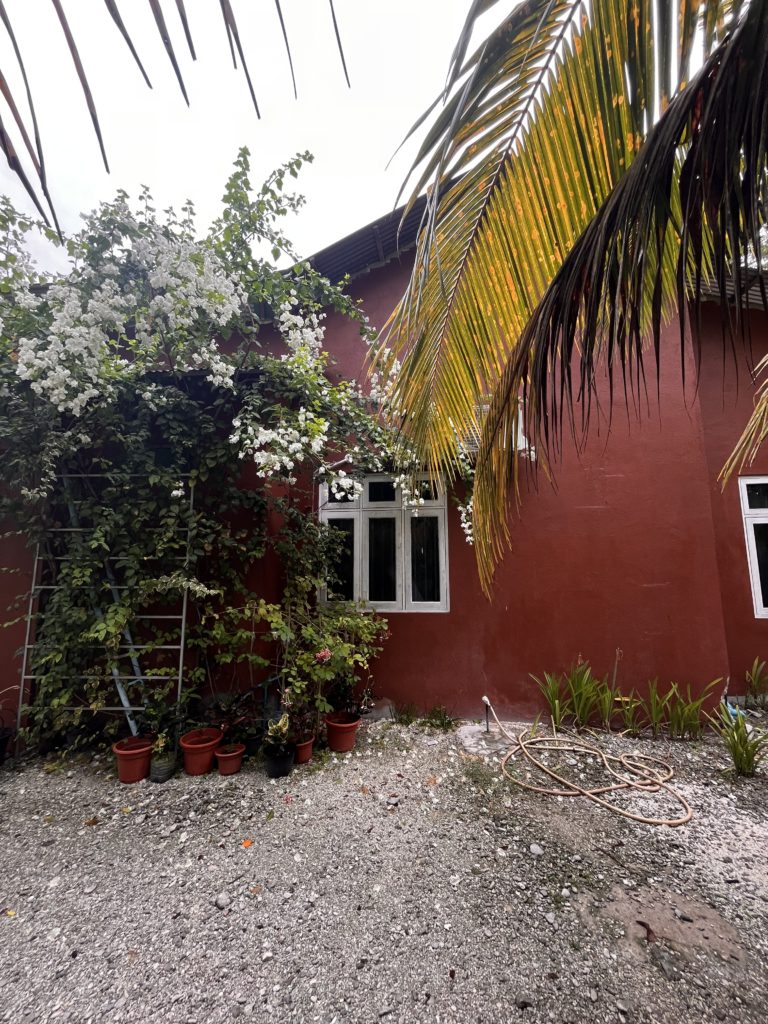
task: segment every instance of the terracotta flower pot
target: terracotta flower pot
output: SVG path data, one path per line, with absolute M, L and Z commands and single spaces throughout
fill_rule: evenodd
M 153 739 L 145 737 L 131 737 L 126 739 L 120 740 L 113 744 L 112 749 L 117 759 L 118 777 L 120 782 L 126 784 L 136 783 L 149 776 L 152 754 Z
M 219 775 L 230 775 L 239 772 L 241 768 L 243 756 L 245 752 L 245 744 L 239 743 L 216 748 L 214 752 L 218 762 Z
M 344 712 L 334 712 L 325 716 L 328 745 L 333 752 L 348 752 L 354 748 L 357 731 L 361 723 L 360 717 L 352 713 Z
M 208 773 L 213 765 L 214 751 L 221 743 L 223 731 L 217 728 L 203 728 L 193 730 L 181 736 L 179 743 L 183 752 L 185 773 L 189 775 L 200 775 Z
M 294 763 L 298 765 L 308 763 L 311 759 L 313 751 L 313 746 L 315 737 L 313 736 L 308 739 L 301 742 L 297 742 L 295 746 L 295 756 Z

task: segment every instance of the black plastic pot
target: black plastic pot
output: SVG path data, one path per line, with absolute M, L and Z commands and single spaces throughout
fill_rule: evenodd
M 150 767 L 150 781 L 161 784 L 169 780 L 175 772 L 177 759 L 175 753 L 170 754 L 158 755 L 153 755 Z
M 1 717 L 0 719 L 0 764 L 2 764 L 6 758 L 8 745 L 14 736 L 15 732 L 13 729 L 4 725 Z
M 264 748 L 264 763 L 267 776 L 271 778 L 278 778 L 288 776 L 292 769 L 294 761 L 295 749 L 292 744 L 288 747 L 282 748 Z

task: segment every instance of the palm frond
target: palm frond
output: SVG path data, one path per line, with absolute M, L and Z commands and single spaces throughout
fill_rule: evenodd
M 555 451 L 566 428 L 575 436 L 586 434 L 598 386 L 596 366 L 605 365 L 612 386 L 615 367 L 620 364 L 626 392 L 628 378 L 639 382 L 645 376 L 646 334 L 653 339 L 657 374 L 663 299 L 673 297 L 679 314 L 681 351 L 691 316 L 694 342 L 704 274 L 710 266 L 725 308 L 730 309 L 729 333 L 744 336 L 748 322 L 739 305 L 728 306 L 728 289 L 740 296 L 749 256 L 760 253 L 760 230 L 765 221 L 768 126 L 768 4 L 756 3 L 746 7 L 740 22 L 683 90 L 674 96 L 650 132 L 630 168 L 615 185 L 554 276 L 524 330 L 496 390 L 481 441 L 475 497 L 475 536 L 481 538 L 480 562 L 486 584 L 506 538 L 505 516 L 517 477 L 517 455 L 504 441 L 522 417 L 526 434 L 541 452 Z M 663 251 L 675 251 L 675 273 L 671 280 Z M 648 322 L 639 313 L 651 294 L 652 314 Z M 752 441 L 761 430 L 756 418 Z
M 11 44 L 23 81 L 29 115 L 29 125 L 24 122 L 18 97 L 14 96 L 5 77 L 0 85 L 0 93 L 10 111 L 21 145 L 31 161 L 33 174 L 28 173 L 19 154 L 19 148 L 0 115 L 0 148 L 4 152 L 10 168 L 17 177 L 44 220 L 49 224 L 49 215 L 58 229 L 53 202 L 46 177 L 40 137 L 31 90 L 20 49 L 4 3 L 0 0 L 0 22 Z M 76 41 L 60 0 L 50 0 L 65 38 L 91 118 L 105 167 L 109 171 L 107 155 L 94 99 Z M 261 117 L 244 52 L 237 23 L 230 0 L 218 0 L 235 66 L 238 54 L 257 117 Z M 156 27 L 165 49 L 185 101 L 189 102 L 179 59 L 169 32 L 161 0 L 149 0 Z M 134 59 L 147 86 L 153 87 L 121 15 L 117 0 L 104 0 L 107 11 Z M 192 61 L 197 58 L 184 0 L 176 0 L 176 6 Z M 280 0 L 275 0 L 275 8 L 286 48 L 294 93 L 296 86 L 292 57 Z M 349 86 L 349 78 L 333 1 L 329 0 L 332 24 L 344 74 Z M 34 136 L 36 146 L 31 145 L 30 136 Z M 55 75 L 49 80 L 55 83 Z
M 646 81 L 654 82 L 654 67 L 648 46 L 630 45 L 628 7 L 622 2 L 596 3 L 590 8 L 574 0 L 533 0 L 518 7 L 462 65 L 453 67 L 448 84 L 454 90 L 417 155 L 424 165 L 416 189 L 432 178 L 412 279 L 381 346 L 395 351 L 402 364 L 395 403 L 409 411 L 404 429 L 433 470 L 447 470 L 455 456 L 456 431 L 479 429 L 478 411 L 493 391 L 514 346 L 538 300 L 574 242 L 633 159 L 656 100 L 652 85 L 638 94 L 630 90 L 632 74 L 642 67 Z M 640 6 L 650 19 L 654 5 Z

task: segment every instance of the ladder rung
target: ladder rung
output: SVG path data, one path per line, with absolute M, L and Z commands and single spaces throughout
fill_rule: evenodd
M 174 672 L 173 674 L 163 675 L 114 675 L 112 674 L 100 676 L 95 673 L 70 676 L 60 678 L 70 680 L 91 680 L 100 678 L 107 682 L 112 682 L 116 680 L 149 681 L 172 681 L 177 679 L 178 673 Z M 28 680 L 33 680 L 43 678 L 42 676 L 26 674 L 22 678 Z

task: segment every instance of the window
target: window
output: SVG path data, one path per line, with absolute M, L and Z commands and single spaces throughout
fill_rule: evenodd
M 445 492 L 434 488 L 425 477 L 420 483 L 424 503 L 416 509 L 404 507 L 401 490 L 395 487 L 391 476 L 379 474 L 362 478 L 362 494 L 356 497 L 334 496 L 326 484 L 320 487 L 320 519 L 345 535 L 345 542 L 336 570 L 339 581 L 336 588 L 337 596 L 347 600 L 360 600 L 383 612 L 432 612 L 449 611 Z
M 755 614 L 756 618 L 768 618 L 768 477 L 746 477 L 739 480 L 741 504 L 745 530 L 748 562 Z

